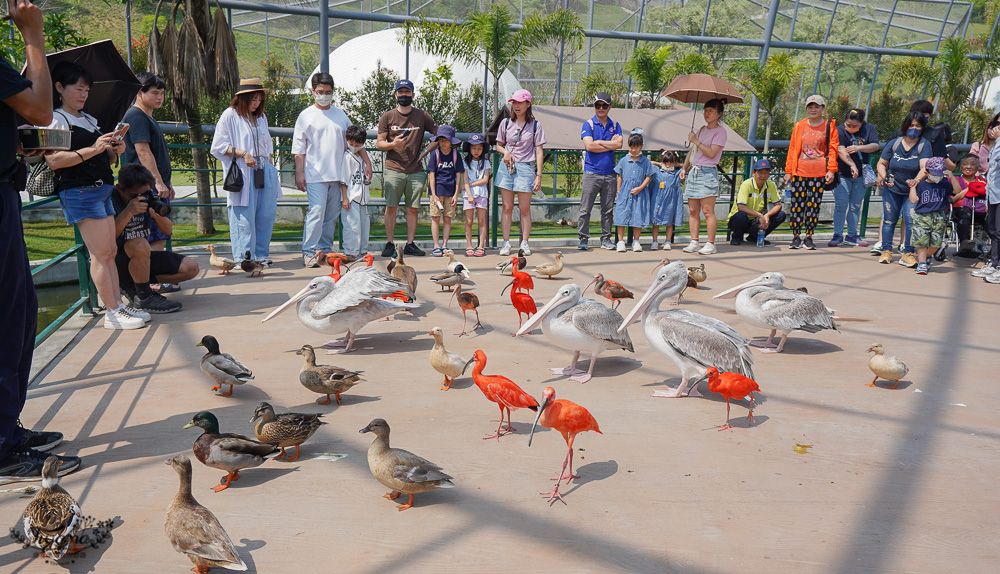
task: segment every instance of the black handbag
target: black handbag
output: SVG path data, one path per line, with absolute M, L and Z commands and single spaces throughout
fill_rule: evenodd
M 263 189 L 265 186 L 265 173 L 263 167 L 259 167 L 253 170 L 254 189 Z
M 244 178 L 241 170 L 237 165 L 236 157 L 235 159 L 234 157 L 224 181 L 223 188 L 226 192 L 235 193 L 242 192 L 244 185 Z
M 838 168 L 834 173 L 834 177 L 830 183 L 825 183 L 825 177 L 823 188 L 826 191 L 831 191 L 837 188 L 840 182 L 840 178 L 839 165 Z M 832 122 L 828 119 L 826 127 L 826 146 L 824 150 L 824 158 L 828 158 L 829 149 L 830 145 L 831 127 Z

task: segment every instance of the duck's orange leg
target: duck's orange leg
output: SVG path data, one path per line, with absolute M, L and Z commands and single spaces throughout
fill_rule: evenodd
M 382 496 L 390 500 L 395 500 L 400 497 L 402 493 L 393 490 L 386 494 Z
M 287 458 L 286 457 L 285 447 L 279 447 L 281 448 L 281 452 L 278 456 L 274 457 L 274 460 L 279 460 Z
M 222 386 L 221 384 L 214 386 L 209 390 L 215 391 L 220 390 Z
M 893 385 L 888 387 L 890 389 L 896 389 L 898 388 L 899 380 L 896 380 L 894 384 Z
M 402 511 L 411 508 L 413 504 L 413 494 L 409 494 L 409 499 L 408 503 L 399 505 L 397 505 L 397 509 L 398 511 Z
M 453 378 L 449 380 L 449 377 L 445 376 L 441 389 L 445 391 L 449 390 L 454 380 Z
M 325 400 L 321 399 L 317 399 L 316 402 L 318 404 L 323 404 L 327 405 L 330 404 L 331 400 L 330 394 L 326 394 L 326 398 Z
M 207 566 L 196 566 L 191 570 L 197 574 L 209 574 L 209 567 Z
M 295 452 L 294 456 L 286 458 L 286 462 L 293 462 L 297 460 L 299 456 L 299 445 L 295 445 Z M 284 453 L 284 449 L 282 449 L 282 453 Z
M 219 393 L 218 396 L 228 396 L 232 395 L 234 386 L 230 384 L 228 392 L 223 393 Z M 221 389 L 221 384 L 219 388 Z
M 878 376 L 876 376 L 871 383 L 870 383 L 866 385 L 870 387 L 874 387 L 876 386 L 875 384 L 876 380 L 877 382 Z
M 340 396 L 342 391 L 341 392 L 337 392 L 335 395 L 335 399 L 338 406 L 339 405 L 341 404 L 341 396 Z
M 216 492 L 220 492 L 228 488 L 233 480 L 237 480 L 239 477 L 237 472 L 226 475 L 224 484 L 217 485 L 211 488 Z

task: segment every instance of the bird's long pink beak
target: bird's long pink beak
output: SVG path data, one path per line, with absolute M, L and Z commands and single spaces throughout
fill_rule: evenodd
M 295 295 L 264 318 L 261 322 L 263 323 L 282 313 L 289 307 L 295 304 L 308 295 L 313 291 L 309 286 L 307 286 L 301 290 Z
M 731 288 L 714 296 L 715 299 L 729 299 L 734 298 L 744 289 L 755 286 L 767 285 L 755 278 L 755 279 L 749 281 Z

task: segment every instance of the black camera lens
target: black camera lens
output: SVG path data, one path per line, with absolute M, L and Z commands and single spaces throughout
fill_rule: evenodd
M 152 209 L 162 216 L 168 216 L 171 212 L 171 206 L 161 200 L 155 190 L 149 190 L 141 195 L 148 205 Z

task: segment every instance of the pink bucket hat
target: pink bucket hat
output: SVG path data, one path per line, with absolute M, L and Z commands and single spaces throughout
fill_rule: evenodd
M 532 95 L 528 90 L 524 89 L 517 89 L 508 101 L 509 102 L 532 102 Z

